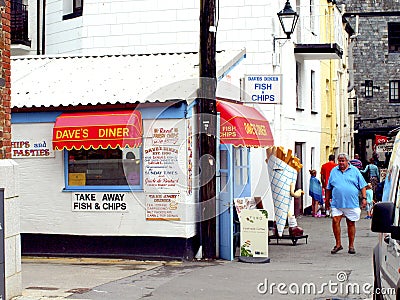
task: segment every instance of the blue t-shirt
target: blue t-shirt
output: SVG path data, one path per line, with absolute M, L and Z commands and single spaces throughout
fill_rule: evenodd
M 335 208 L 354 208 L 359 207 L 359 199 L 358 195 L 360 190 L 366 186 L 367 184 L 365 180 L 357 168 L 349 164 L 348 170 L 347 168 L 345 172 L 340 171 L 339 166 L 332 169 L 327 187 L 327 189 L 332 190 L 332 201 L 331 206 Z

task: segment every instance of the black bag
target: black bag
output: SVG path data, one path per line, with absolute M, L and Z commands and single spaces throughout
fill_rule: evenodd
M 370 183 L 370 170 L 369 165 L 367 169 L 365 173 L 364 171 L 362 174 L 364 178 L 367 183 Z

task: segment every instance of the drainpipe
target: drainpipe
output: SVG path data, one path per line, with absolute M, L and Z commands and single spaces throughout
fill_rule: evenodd
M 349 45 L 348 52 L 349 58 L 348 56 L 349 69 L 348 67 L 349 77 L 349 82 L 348 86 L 347 91 L 349 94 L 354 88 L 354 65 L 353 67 L 354 61 L 353 55 L 352 53 L 355 39 L 351 37 L 350 38 L 351 40 Z
M 40 17 L 40 0 L 38 0 L 37 3 L 37 14 L 36 31 L 36 54 L 38 55 L 42 54 L 40 52 L 40 35 L 40 31 L 39 29 L 41 28 L 40 23 L 41 18 Z
M 347 91 L 348 91 L 349 94 L 354 88 L 354 66 L 353 47 L 357 36 L 359 36 L 358 29 L 359 21 L 359 17 L 357 14 L 356 19 L 356 23 L 355 34 L 350 37 L 350 43 L 348 49 L 348 60 L 349 66 L 348 70 L 349 74 L 349 83 Z
M 42 31 L 42 38 L 41 43 L 42 41 L 41 50 L 41 54 L 44 55 L 45 53 L 45 24 L 46 20 L 45 16 L 46 4 L 46 0 L 43 0 L 42 11 L 43 11 L 42 24 L 41 33 Z M 37 0 L 39 1 L 41 0 Z

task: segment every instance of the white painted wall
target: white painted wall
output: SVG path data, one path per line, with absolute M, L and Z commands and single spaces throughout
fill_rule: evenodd
M 48 0 L 46 7 L 46 54 L 81 54 L 144 53 L 199 51 L 199 10 L 200 1 L 196 0 L 133 0 L 84 0 L 83 17 L 62 21 L 63 0 Z M 295 40 L 310 41 L 316 39 L 311 30 L 299 30 L 305 26 L 310 19 L 309 1 L 301 0 L 290 0 L 294 10 L 297 5 L 302 18 L 299 22 L 298 32 L 293 35 L 291 40 L 281 40 L 276 43 L 276 51 L 280 57 L 279 66 L 272 67 L 273 36 L 284 37 L 276 13 L 284 7 L 286 0 L 272 1 L 246 0 L 219 0 L 219 18 L 217 36 L 217 49 L 237 49 L 246 48 L 247 54 L 239 75 L 235 73 L 234 80 L 230 80 L 230 84 L 240 87 L 239 78 L 246 74 L 282 74 L 282 103 L 277 105 L 259 105 L 258 107 L 270 121 L 276 144 L 294 150 L 294 142 L 303 142 L 306 146 L 305 160 L 303 160 L 304 170 L 308 170 L 311 166 L 307 159 L 310 155 L 309 151 L 313 146 L 318 154 L 320 150 L 320 115 L 311 115 L 308 105 L 303 112 L 297 111 L 295 103 L 296 93 L 295 59 L 293 49 Z M 312 67 L 316 72 L 316 83 L 319 83 L 319 62 L 303 61 L 304 71 L 307 75 Z M 307 92 L 309 85 L 305 80 L 303 98 L 304 103 L 309 104 Z M 304 179 L 303 186 L 306 193 L 308 190 L 308 178 Z M 313 33 L 318 34 L 318 25 Z M 319 106 L 319 94 L 316 100 Z
M 5 224 L 0 224 L 4 232 L 5 268 L 5 286 L 7 299 L 20 295 L 22 290 L 21 255 L 20 224 L 20 216 L 19 179 L 19 167 L 14 160 L 6 159 L 0 159 L 0 187 L 4 189 L 4 220 Z
M 21 168 L 20 177 L 21 182 L 24 186 L 20 193 L 21 205 L 21 233 L 61 234 L 89 235 L 100 236 L 148 236 L 179 237 L 188 238 L 194 236 L 195 232 L 194 213 L 194 194 L 182 197 L 184 208 L 181 222 L 165 221 L 146 221 L 145 208 L 145 192 L 126 193 L 128 212 L 72 212 L 71 203 L 72 192 L 63 191 L 65 186 L 64 181 L 64 172 L 63 151 L 56 151 L 55 157 L 45 158 L 27 158 L 15 159 Z M 27 131 L 35 131 L 39 127 L 47 126 L 50 135 L 52 132 L 54 123 L 28 123 L 24 124 L 12 124 L 12 135 L 17 137 Z M 144 120 L 144 133 L 154 121 Z M 180 151 L 180 161 L 187 157 L 184 146 Z M 186 182 L 182 182 L 182 188 L 187 187 Z

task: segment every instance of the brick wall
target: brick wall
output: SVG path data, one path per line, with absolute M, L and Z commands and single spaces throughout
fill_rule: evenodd
M 1 23 L 0 26 L 0 47 L 1 61 L 0 68 L 1 72 L 0 83 L 0 159 L 11 158 L 11 114 L 10 95 L 11 91 L 10 88 L 10 47 L 10 1 L 0 0 Z

